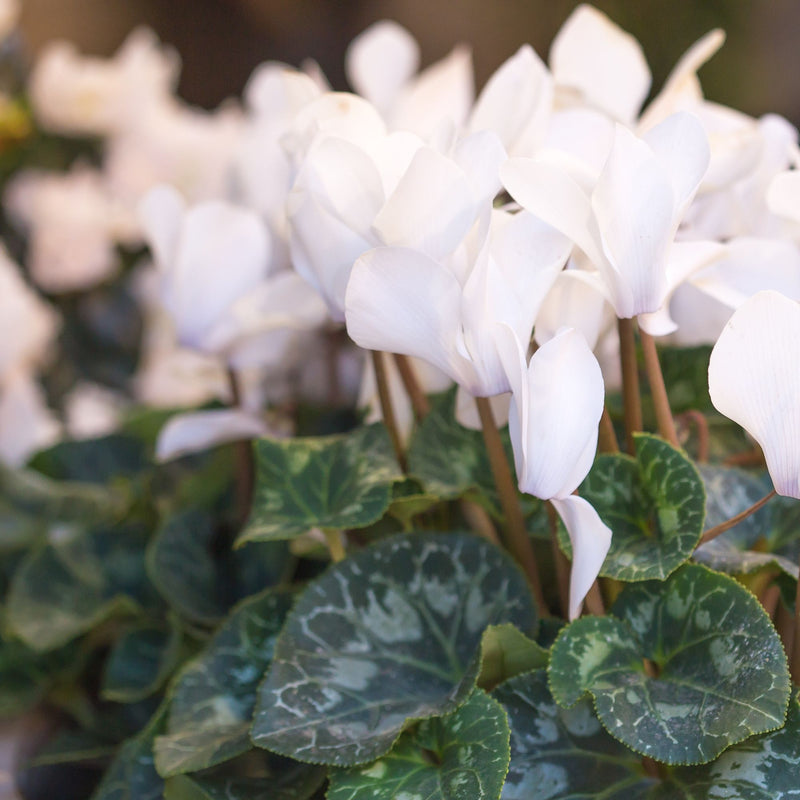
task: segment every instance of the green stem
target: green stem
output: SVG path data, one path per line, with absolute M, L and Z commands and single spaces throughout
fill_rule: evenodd
M 325 528 L 323 531 L 331 558 L 334 563 L 338 563 L 346 558 L 346 551 L 344 545 L 342 532 L 337 529 L 331 529 Z
M 674 447 L 679 448 L 678 439 L 661 368 L 654 338 L 639 326 L 639 333 L 644 361 L 660 435 Z
M 635 455 L 635 448 L 633 434 L 642 430 L 643 424 L 634 332 L 633 320 L 629 318 L 619 318 L 618 323 L 622 380 L 623 386 L 623 400 L 626 437 L 626 448 L 629 454 Z
M 255 469 L 252 445 L 250 441 L 242 440 L 235 443 L 235 496 L 236 520 L 239 525 L 244 525 L 249 517 L 252 503 L 255 479 Z M 242 400 L 238 377 L 233 369 L 229 367 L 227 371 L 228 382 L 231 395 L 231 408 L 240 408 Z
M 701 538 L 698 546 L 705 544 L 733 527 L 756 512 L 769 501 L 772 497 L 776 495 L 774 488 L 771 492 L 743 511 L 722 523 L 711 528 L 706 531 Z
M 507 525 L 506 547 L 515 557 L 527 576 L 530 587 L 541 616 L 549 615 L 541 586 L 537 562 L 530 539 L 526 530 L 517 492 L 506 455 L 488 398 L 475 397 L 475 400 L 481 422 L 484 439 L 495 483 L 503 509 Z
M 546 505 L 548 517 L 558 590 L 562 618 L 567 619 L 569 612 L 569 597 L 570 565 L 568 560 L 559 547 L 558 538 L 558 522 L 557 513 L 551 502 L 547 501 Z
M 407 463 L 393 407 L 383 355 L 382 351 L 371 351 L 375 376 L 384 424 L 387 428 L 397 460 L 403 472 L 407 472 Z

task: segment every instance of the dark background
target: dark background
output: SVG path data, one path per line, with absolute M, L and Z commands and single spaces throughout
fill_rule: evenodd
M 344 88 L 343 55 L 347 43 L 372 21 L 391 17 L 406 26 L 420 40 L 425 65 L 443 56 L 459 41 L 472 44 L 478 85 L 524 42 L 531 42 L 543 58 L 557 29 L 579 3 L 572 0 L 354 0 L 345 3 L 326 0 L 23 0 L 23 34 L 32 54 L 52 38 L 70 38 L 85 52 L 110 56 L 133 26 L 147 24 L 180 52 L 184 63 L 180 92 L 189 101 L 211 108 L 227 96 L 239 94 L 253 66 L 265 60 L 281 60 L 297 66 L 306 56 L 317 59 L 335 88 Z M 656 88 L 685 49 L 712 27 L 723 27 L 729 35 L 725 47 L 700 74 L 708 97 L 756 115 L 775 110 L 800 124 L 800 3 L 794 0 L 598 0 L 595 5 L 640 39 L 653 72 Z

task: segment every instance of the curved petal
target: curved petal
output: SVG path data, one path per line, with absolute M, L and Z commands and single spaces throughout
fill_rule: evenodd
M 556 36 L 551 47 L 549 60 L 556 85 L 576 90 L 588 104 L 597 106 L 621 121 L 630 122 L 635 118 L 650 88 L 651 76 L 642 48 L 636 39 L 613 23 L 605 14 L 587 5 L 581 5 L 569 17 Z
M 530 45 L 523 45 L 516 54 L 507 60 L 489 79 L 473 107 L 469 122 L 469 131 L 491 130 L 499 137 L 506 150 L 517 155 L 531 155 L 544 138 L 548 121 L 552 112 L 553 94 L 553 81 L 546 67 Z
M 371 25 L 352 40 L 345 54 L 345 70 L 348 81 L 360 95 L 364 97 L 383 113 L 387 113 L 401 89 L 417 71 L 420 59 L 419 47 L 413 36 L 402 26 L 392 20 L 381 20 Z
M 709 366 L 709 389 L 711 400 L 718 411 L 744 427 L 762 447 L 771 478 L 778 493 L 800 499 L 800 369 L 800 304 L 774 291 L 761 291 L 745 302 L 731 317 L 712 351 Z
M 169 265 L 162 284 L 162 300 L 175 319 L 179 340 L 186 345 L 203 348 L 204 338 L 233 302 L 254 288 L 266 277 L 269 267 L 270 239 L 266 226 L 253 211 L 218 201 L 213 201 L 193 207 L 184 215 L 175 259 Z
M 604 251 L 614 270 L 606 270 L 606 279 L 613 288 L 614 304 L 618 317 L 628 317 L 657 310 L 664 301 L 667 291 L 666 260 L 667 250 L 673 236 L 674 194 L 668 175 L 648 145 L 618 124 L 610 155 L 592 195 L 592 206 L 602 237 Z M 603 270 L 603 262 L 596 265 Z
M 165 271 L 169 265 L 173 263 L 176 255 L 180 233 L 180 224 L 186 209 L 186 204 L 181 194 L 171 186 L 162 183 L 150 190 L 144 197 L 138 207 L 138 214 L 146 241 L 152 250 L 156 265 L 161 271 Z
M 779 173 L 774 177 L 769 185 L 766 196 L 766 200 L 769 208 L 772 213 L 795 222 L 800 222 L 800 171 L 792 170 Z
M 602 521 L 596 511 L 585 499 L 572 495 L 567 497 L 551 501 L 566 527 L 571 541 L 573 554 L 569 596 L 569 619 L 573 620 L 580 614 L 581 606 L 585 597 L 598 575 L 611 544 L 612 532 Z
M 590 260 L 596 265 L 604 262 L 605 258 L 593 234 L 594 224 L 591 200 L 578 183 L 563 171 L 551 165 L 524 158 L 511 158 L 500 167 L 500 176 L 504 186 L 513 198 L 524 208 L 565 235 L 586 253 Z
M 448 56 L 425 69 L 401 91 L 390 116 L 391 129 L 403 129 L 411 131 L 429 140 L 444 124 L 462 125 L 466 119 L 474 99 L 474 81 L 472 71 L 472 58 L 470 49 L 464 46 L 457 46 Z
M 422 253 L 404 248 L 378 248 L 365 253 L 354 264 L 346 294 L 345 308 L 348 334 L 360 347 L 421 357 L 458 381 L 459 377 L 455 361 L 454 332 L 458 324 L 461 286 L 450 271 Z
M 372 229 L 384 245 L 417 249 L 435 259 L 441 258 L 453 251 L 469 230 L 475 217 L 476 210 L 469 183 L 463 170 L 452 160 L 428 147 L 422 147 L 416 152 L 405 174 L 374 220 Z
M 198 452 L 220 444 L 236 441 L 253 439 L 265 435 L 269 431 L 262 420 L 249 413 L 232 409 L 215 410 L 186 413 L 173 416 L 160 431 L 156 446 L 156 460 L 167 461 L 189 453 Z
M 517 356 L 516 361 L 507 336 L 501 351 L 514 395 L 509 415 L 509 426 L 518 469 L 519 486 L 522 491 L 544 499 L 565 497 L 575 489 L 587 474 L 595 455 L 599 421 L 603 411 L 604 387 L 599 364 L 580 333 L 572 329 L 564 329 L 535 352 L 524 374 L 520 375 L 521 346 L 517 339 Z

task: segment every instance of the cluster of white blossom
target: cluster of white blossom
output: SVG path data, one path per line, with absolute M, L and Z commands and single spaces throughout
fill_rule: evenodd
M 179 60 L 147 31 L 135 31 L 111 61 L 81 56 L 68 44 L 54 44 L 39 57 L 28 87 L 37 122 L 49 131 L 102 139 L 101 165 L 77 164 L 68 174 L 22 173 L 5 189 L 5 207 L 29 235 L 29 276 L 47 294 L 80 290 L 112 277 L 116 244 L 149 243 L 155 267 L 138 275 L 137 291 L 148 311 L 143 363 L 135 386 L 139 403 L 190 405 L 225 396 L 228 370 L 248 377 L 237 408 L 176 416 L 163 432 L 159 448 L 163 458 L 223 440 L 261 435 L 267 430 L 262 409 L 288 375 L 313 380 L 328 356 L 318 332 L 339 324 L 361 348 L 411 355 L 419 380 L 431 392 L 455 381 L 466 396 L 505 396 L 520 489 L 554 503 L 570 532 L 574 555 L 571 614 L 575 615 L 609 548 L 610 532 L 587 502 L 573 494 L 593 461 L 606 390 L 619 382 L 617 318 L 637 318 L 640 329 L 679 344 L 715 343 L 734 311 L 763 289 L 773 290 L 789 300 L 760 300 L 759 323 L 747 328 L 747 344 L 714 352 L 711 390 L 718 407 L 750 429 L 765 449 L 778 491 L 800 495 L 799 472 L 771 453 L 770 435 L 799 415 L 798 334 L 779 347 L 759 333 L 781 315 L 800 321 L 800 223 L 800 155 L 795 127 L 774 114 L 757 119 L 705 100 L 696 72 L 722 46 L 723 34 L 714 30 L 689 49 L 650 103 L 651 75 L 639 43 L 594 8 L 580 6 L 554 39 L 547 65 L 528 45 L 504 62 L 476 96 L 469 49 L 461 47 L 421 72 L 418 46 L 410 34 L 394 22 L 378 22 L 351 42 L 345 64 L 354 93 L 332 92 L 318 69 L 266 63 L 254 70 L 243 99 L 207 113 L 187 106 L 174 96 Z M 32 393 L 31 376 L 56 323 L 5 261 L 12 288 L 0 292 L 1 323 L 19 331 L 15 318 L 25 316 L 30 342 L 0 353 L 0 428 L 4 458 L 21 453 L 9 439 L 8 414 L 23 414 L 19 392 Z M 783 398 L 777 382 L 788 381 L 793 412 L 752 397 L 746 353 L 773 375 L 765 347 L 781 350 L 786 378 L 762 379 L 759 393 Z M 465 424 L 475 415 L 469 402 L 458 402 Z M 362 402 L 369 401 L 373 379 L 366 369 Z

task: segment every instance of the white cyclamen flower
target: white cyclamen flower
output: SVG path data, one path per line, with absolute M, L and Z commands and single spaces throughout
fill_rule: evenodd
M 584 598 L 598 575 L 611 543 L 611 532 L 588 501 L 573 494 L 588 472 L 594 460 L 598 436 L 598 427 L 604 404 L 604 385 L 599 365 L 581 334 L 574 330 L 565 328 L 536 351 L 528 365 L 523 344 L 509 328 L 505 328 L 500 347 L 513 393 L 509 415 L 509 431 L 513 447 L 520 490 L 545 500 L 550 500 L 567 528 L 573 552 L 569 599 L 569 616 L 572 620 L 578 615 Z
M 748 431 L 762 448 L 773 484 L 779 494 L 800 499 L 800 361 L 800 304 L 774 291 L 762 291 L 743 303 L 731 317 L 712 351 L 709 366 L 709 389 L 711 400 L 718 411 L 736 422 Z

